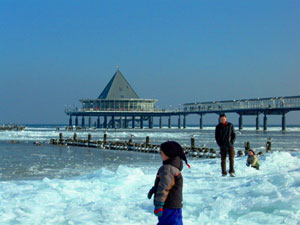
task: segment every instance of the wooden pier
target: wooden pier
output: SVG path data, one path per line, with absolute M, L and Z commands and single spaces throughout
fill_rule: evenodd
M 158 119 L 158 128 L 162 128 L 162 118 L 168 118 L 167 128 L 172 128 L 172 118 L 177 118 L 177 128 L 186 128 L 186 124 L 187 116 L 195 114 L 199 116 L 199 128 L 203 130 L 203 117 L 207 114 L 216 114 L 217 116 L 222 113 L 235 113 L 239 115 L 239 130 L 243 130 L 243 118 L 246 116 L 255 116 L 256 129 L 260 130 L 260 115 L 263 115 L 263 130 L 267 130 L 268 122 L 267 115 L 280 115 L 282 118 L 282 131 L 286 130 L 286 114 L 291 111 L 300 111 L 300 96 L 291 96 L 289 97 L 280 97 L 256 99 L 250 99 L 226 101 L 197 103 L 192 103 L 184 104 L 184 109 L 168 110 L 158 109 L 150 111 L 141 111 L 137 110 L 131 111 L 104 110 L 98 109 L 83 108 L 75 110 L 68 108 L 64 112 L 69 116 L 69 126 L 73 126 L 73 119 L 75 116 L 75 126 L 79 127 L 79 117 L 81 117 L 81 127 L 86 127 L 85 119 L 88 118 L 88 122 L 87 127 L 91 128 L 92 127 L 108 129 L 107 128 L 117 129 L 120 128 L 129 128 L 133 129 L 138 128 L 144 129 L 146 124 L 150 130 L 154 127 L 154 118 Z M 96 118 L 96 121 L 92 122 L 92 118 Z
M 183 104 L 183 108 L 173 109 L 168 110 L 162 109 L 158 109 L 153 105 L 158 101 L 154 99 L 143 99 L 139 97 L 122 74 L 118 69 L 112 78 L 101 93 L 97 99 L 83 99 L 79 101 L 83 104 L 81 108 L 73 107 L 66 107 L 65 112 L 69 117 L 69 127 L 80 127 L 79 120 L 81 116 L 81 128 L 86 127 L 86 117 L 88 120 L 87 127 L 120 129 L 118 128 L 133 129 L 138 128 L 143 129 L 148 125 L 149 130 L 154 127 L 154 119 L 158 120 L 158 127 L 162 129 L 162 118 L 167 119 L 167 128 L 172 128 L 172 118 L 175 117 L 175 121 L 179 129 L 187 127 L 187 116 L 192 115 L 199 115 L 199 128 L 203 130 L 203 117 L 207 114 L 216 114 L 217 116 L 222 113 L 235 113 L 239 115 L 239 129 L 243 130 L 243 118 L 246 116 L 256 116 L 256 129 L 260 130 L 260 123 L 259 116 L 263 114 L 263 130 L 267 131 L 267 115 L 278 115 L 282 116 L 282 130 L 286 131 L 286 114 L 291 111 L 300 111 L 300 96 L 273 97 L 269 98 L 260 98 L 222 101 L 205 102 L 189 103 Z M 75 123 L 72 122 L 75 117 Z

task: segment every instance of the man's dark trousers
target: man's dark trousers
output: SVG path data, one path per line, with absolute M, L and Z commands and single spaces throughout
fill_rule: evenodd
M 221 162 L 222 174 L 225 175 L 227 174 L 226 167 L 226 159 L 227 153 L 229 156 L 229 173 L 233 173 L 235 172 L 234 169 L 234 158 L 235 154 L 234 147 L 230 147 L 226 148 L 220 148 L 221 152 L 220 150 L 221 156 Z

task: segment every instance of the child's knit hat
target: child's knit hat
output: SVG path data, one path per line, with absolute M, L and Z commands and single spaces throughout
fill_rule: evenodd
M 252 152 L 253 154 L 254 155 L 255 155 L 255 151 L 252 149 L 248 149 L 248 152 Z
M 187 166 L 190 168 L 190 166 L 187 162 L 187 159 L 183 149 L 180 144 L 174 141 L 169 141 L 162 143 L 160 146 L 161 151 L 163 151 L 165 155 L 169 157 L 170 158 L 180 157 L 180 159 L 184 160 Z

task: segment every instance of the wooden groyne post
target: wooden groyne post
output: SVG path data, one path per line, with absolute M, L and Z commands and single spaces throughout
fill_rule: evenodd
M 266 144 L 266 152 L 270 152 L 271 150 L 271 138 L 269 138 Z
M 193 136 L 191 139 L 191 150 L 195 149 L 195 138 Z
M 248 141 L 244 143 L 245 148 L 245 152 L 243 153 L 247 154 L 249 149 L 250 149 L 250 142 Z
M 73 139 L 76 143 L 77 139 L 77 133 L 74 133 L 73 138 Z
M 103 138 L 103 141 L 106 145 L 107 141 L 107 133 L 105 131 Z
M 62 145 L 63 140 L 64 142 L 63 138 L 63 134 L 61 133 L 59 133 L 59 141 Z
M 146 136 L 146 146 L 149 146 L 150 142 L 150 137 L 148 136 Z

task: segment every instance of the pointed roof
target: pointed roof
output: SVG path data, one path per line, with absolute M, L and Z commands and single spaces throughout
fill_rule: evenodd
M 99 96 L 98 99 L 105 99 L 109 100 L 110 99 L 139 99 L 138 95 L 136 93 L 122 74 L 118 69 L 115 73 L 112 78 L 106 86 L 102 92 Z

